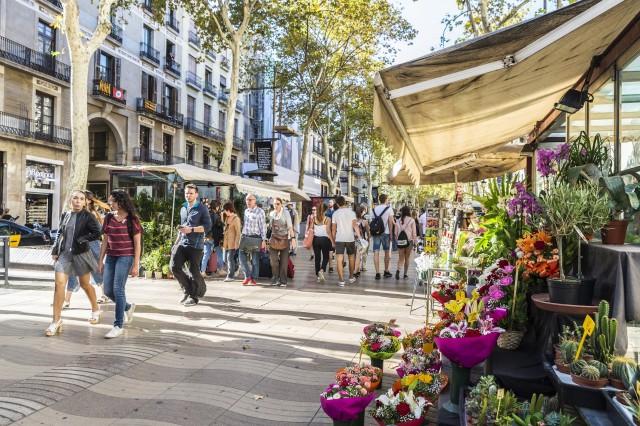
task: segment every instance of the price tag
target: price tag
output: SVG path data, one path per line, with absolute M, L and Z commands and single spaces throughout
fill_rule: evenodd
M 586 337 L 592 335 L 595 328 L 595 323 L 593 319 L 587 314 L 583 323 L 583 332 L 582 337 L 578 346 L 574 360 L 576 361 L 580 359 L 580 355 L 585 341 Z
M 505 390 L 504 388 L 501 388 L 497 390 L 497 396 L 496 394 L 497 399 L 502 399 L 504 398 Z

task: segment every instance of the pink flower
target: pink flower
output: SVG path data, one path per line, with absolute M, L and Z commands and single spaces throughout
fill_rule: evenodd
M 370 345 L 371 350 L 375 352 L 379 351 L 381 347 L 381 343 L 377 342 L 375 342 Z
M 493 299 L 498 300 L 503 298 L 505 294 L 498 286 L 492 286 L 489 290 L 489 297 Z
M 514 266 L 510 265 L 508 265 L 503 268 L 503 269 L 505 273 L 510 274 L 513 272 L 514 268 Z
M 401 333 L 400 330 L 396 329 L 391 330 L 393 331 L 393 335 L 396 337 L 400 337 Z
M 506 276 L 499 280 L 500 285 L 504 286 L 508 286 L 512 284 L 513 282 L 513 278 L 510 276 Z

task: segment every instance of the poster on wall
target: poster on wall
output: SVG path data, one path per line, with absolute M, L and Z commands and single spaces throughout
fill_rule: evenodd
M 26 160 L 26 189 L 45 189 L 52 190 L 55 182 L 55 165 Z
M 258 169 L 267 170 L 272 170 L 273 149 L 271 141 L 254 141 L 254 147 L 256 154 L 256 160 Z

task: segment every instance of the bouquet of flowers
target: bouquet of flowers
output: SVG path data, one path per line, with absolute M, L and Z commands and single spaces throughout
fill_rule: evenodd
M 416 426 L 423 424 L 423 419 L 431 403 L 421 396 L 416 397 L 412 391 L 402 391 L 395 393 L 391 389 L 386 393 L 377 398 L 375 407 L 370 412 L 373 417 L 381 426 L 388 425 Z
M 552 238 L 547 232 L 541 230 L 533 233 L 526 233 L 522 238 L 517 240 L 516 257 L 518 258 L 517 265 L 524 267 L 523 277 L 527 278 L 531 275 L 542 278 L 553 277 L 559 273 L 559 256 L 558 249 L 553 247 Z
M 376 393 L 370 392 L 353 377 L 342 377 L 341 380 L 328 386 L 320 396 L 321 405 L 326 414 L 334 420 L 341 421 L 349 421 L 357 419 L 374 397 Z
M 370 392 L 372 392 L 380 386 L 382 375 L 382 369 L 368 365 L 356 365 L 343 368 L 337 371 L 336 376 L 336 382 L 340 383 L 346 380 L 350 382 L 355 381 L 361 385 Z
M 426 352 L 421 348 L 408 348 L 402 356 L 402 361 L 396 371 L 401 378 L 406 375 L 426 372 L 435 373 L 439 373 L 441 369 L 442 365 L 440 357 L 440 353 L 437 349 L 430 352 Z
M 441 392 L 445 389 L 448 382 L 447 376 L 441 373 L 421 373 L 417 374 L 410 374 L 401 378 L 394 383 L 393 388 L 394 393 L 397 393 L 401 391 L 413 391 L 414 395 L 423 397 L 429 401 L 435 404 Z
M 416 256 L 415 260 L 416 266 L 416 272 L 418 277 L 423 278 L 427 271 L 429 269 L 434 267 L 436 263 L 437 257 L 433 254 L 429 254 L 423 253 L 419 256 Z
M 394 319 L 387 323 L 373 323 L 363 328 L 364 336 L 361 341 L 361 346 L 362 352 L 374 359 L 390 359 L 400 348 L 400 342 L 398 338 L 402 333 L 396 327 Z
M 445 322 L 441 321 L 436 324 L 429 324 L 425 327 L 411 333 L 407 333 L 402 340 L 403 347 L 406 349 L 411 348 L 422 348 L 424 352 L 429 352 L 433 350 L 434 346 L 434 337 L 438 335 L 441 330 L 446 326 Z
M 455 292 L 461 289 L 461 285 L 449 279 L 444 279 L 435 283 L 435 290 L 430 294 L 434 299 L 443 304 L 455 298 Z

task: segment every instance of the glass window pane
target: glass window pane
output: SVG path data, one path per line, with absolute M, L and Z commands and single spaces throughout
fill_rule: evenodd
M 572 115 L 569 115 L 569 140 L 578 137 L 581 131 L 586 131 L 586 118 L 585 120 L 586 112 L 586 108 L 584 107 Z
M 621 170 L 627 169 L 636 166 L 640 166 L 640 56 L 638 56 L 622 69 L 620 74 L 621 78 L 620 115 L 621 113 L 620 124 L 621 158 L 620 166 Z

